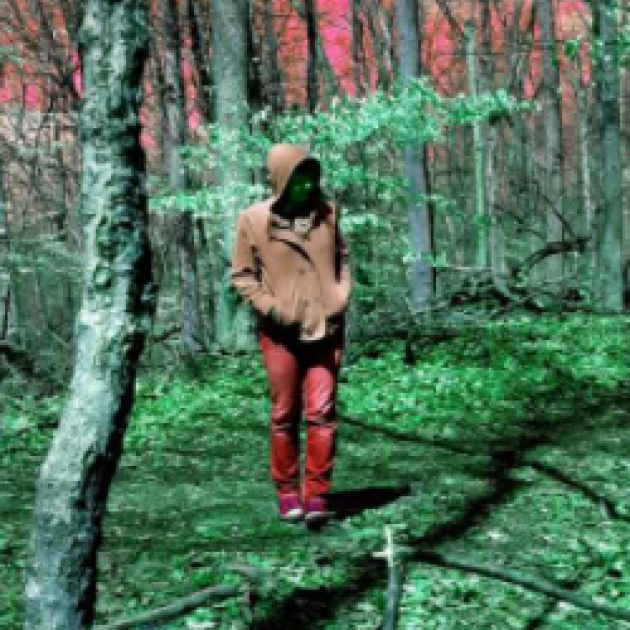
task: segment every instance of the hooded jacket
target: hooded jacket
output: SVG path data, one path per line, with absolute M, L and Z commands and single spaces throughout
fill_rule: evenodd
M 230 278 L 233 286 L 241 296 L 251 304 L 257 315 L 259 324 L 264 323 L 272 305 L 286 325 L 295 324 L 299 341 L 315 341 L 339 331 L 352 289 L 352 281 L 347 245 L 342 237 L 335 205 L 321 197 L 315 202 L 308 216 L 295 218 L 282 216 L 287 184 L 296 167 L 305 161 L 315 168 L 316 175 L 321 175 L 321 167 L 317 158 L 309 157 L 306 149 L 290 144 L 275 144 L 268 153 L 267 164 L 272 186 L 272 196 L 241 211 L 237 217 Z

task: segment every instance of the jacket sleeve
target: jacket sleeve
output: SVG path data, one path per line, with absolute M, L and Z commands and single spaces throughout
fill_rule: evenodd
M 236 223 L 236 235 L 233 250 L 231 272 L 230 276 L 232 285 L 244 299 L 248 301 L 260 314 L 266 315 L 274 300 L 272 295 L 264 289 L 260 281 L 255 259 L 256 248 L 252 241 L 246 218 L 239 213 Z

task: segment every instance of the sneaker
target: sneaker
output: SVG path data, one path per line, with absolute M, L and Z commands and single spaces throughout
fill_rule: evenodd
M 307 498 L 304 504 L 304 517 L 307 524 L 319 523 L 326 520 L 334 514 L 325 498 L 320 495 Z
M 278 496 L 278 507 L 280 514 L 280 516 L 283 520 L 294 521 L 300 520 L 304 515 L 301 501 L 298 494 L 289 494 L 282 496 Z

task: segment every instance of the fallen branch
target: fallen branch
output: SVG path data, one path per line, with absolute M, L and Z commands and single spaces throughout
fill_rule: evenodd
M 552 255 L 574 252 L 584 253 L 587 245 L 589 241 L 589 237 L 580 236 L 572 240 L 556 241 L 547 243 L 544 247 L 529 255 L 521 264 L 510 269 L 510 273 L 513 278 L 528 272 L 536 265 Z
M 412 555 L 413 559 L 444 567 L 458 569 L 478 574 L 523 587 L 531 591 L 544 594 L 556 600 L 567 602 L 579 608 L 602 614 L 608 617 L 630 623 L 630 610 L 615 607 L 604 603 L 600 604 L 584 596 L 560 587 L 540 577 L 529 576 L 518 571 L 483 565 L 467 559 L 460 559 L 431 551 L 419 550 L 414 550 Z
M 221 600 L 242 595 L 243 585 L 220 585 L 206 588 L 176 600 L 166 605 L 130 618 L 123 619 L 111 624 L 96 627 L 95 630 L 125 630 L 148 624 L 170 621 L 189 613 L 213 600 Z M 264 577 L 260 568 L 238 564 L 231 564 L 228 568 L 241 573 L 248 582 L 261 581 Z M 246 587 L 246 595 L 249 589 Z

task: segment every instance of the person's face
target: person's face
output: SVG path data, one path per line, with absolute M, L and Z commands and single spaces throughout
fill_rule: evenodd
M 288 185 L 288 196 L 291 208 L 301 208 L 310 198 L 315 189 L 315 183 L 313 175 L 306 173 L 301 173 L 297 172 L 292 175 Z

